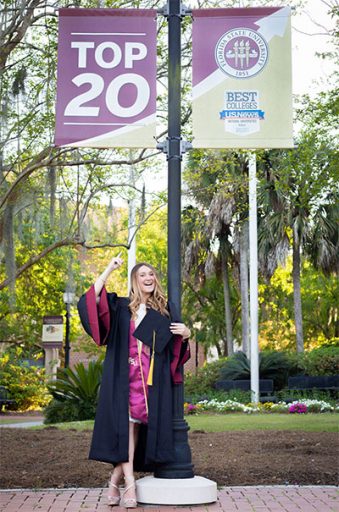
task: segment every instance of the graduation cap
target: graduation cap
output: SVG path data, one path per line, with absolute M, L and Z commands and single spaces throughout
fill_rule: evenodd
M 133 336 L 148 346 L 152 348 L 152 353 L 148 378 L 147 381 L 148 386 L 153 384 L 154 358 L 155 352 L 160 353 L 163 351 L 173 335 L 169 328 L 171 322 L 169 318 L 163 315 L 156 310 L 150 309 L 133 334 Z
M 152 348 L 154 352 L 160 353 L 163 351 L 173 335 L 169 328 L 172 321 L 168 317 L 163 315 L 156 310 L 150 309 L 145 316 L 133 334 L 133 336 L 148 346 Z

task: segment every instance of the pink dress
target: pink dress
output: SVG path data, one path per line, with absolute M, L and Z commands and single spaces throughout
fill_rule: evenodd
M 146 306 L 141 304 L 137 313 L 137 320 L 130 320 L 129 345 L 129 357 L 128 361 L 129 365 L 129 411 L 130 421 L 134 421 L 144 423 L 148 423 L 148 395 L 147 382 L 150 364 L 150 349 L 132 335 L 136 328 L 144 317 L 146 313 Z

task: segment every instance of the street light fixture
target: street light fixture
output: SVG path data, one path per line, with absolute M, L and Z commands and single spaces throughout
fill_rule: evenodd
M 65 368 L 69 368 L 69 362 L 70 340 L 70 315 L 71 317 L 70 310 L 71 305 L 73 302 L 75 297 L 75 293 L 69 291 L 65 291 L 63 294 L 63 300 L 66 306 L 66 316 L 65 314 L 66 322 L 66 329 L 65 350 Z

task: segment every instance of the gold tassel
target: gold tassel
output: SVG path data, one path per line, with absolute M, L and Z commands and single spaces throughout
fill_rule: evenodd
M 155 345 L 155 338 L 156 334 L 154 330 L 153 332 L 153 336 L 152 353 L 150 364 L 149 372 L 147 380 L 147 385 L 152 386 L 153 384 L 153 379 L 154 363 Z

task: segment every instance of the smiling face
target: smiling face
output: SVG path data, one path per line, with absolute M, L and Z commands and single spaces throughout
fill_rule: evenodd
M 148 298 L 154 291 L 156 282 L 156 277 L 153 269 L 145 265 L 143 265 L 137 270 L 136 277 L 137 284 L 141 293 L 144 298 Z
M 129 295 L 130 302 L 129 304 L 129 308 L 132 314 L 132 319 L 136 318 L 138 309 L 141 303 L 146 304 L 146 307 L 155 309 L 164 315 L 168 316 L 167 301 L 165 294 L 162 288 L 159 276 L 155 268 L 147 262 L 140 262 L 134 266 L 131 272 L 131 287 Z

